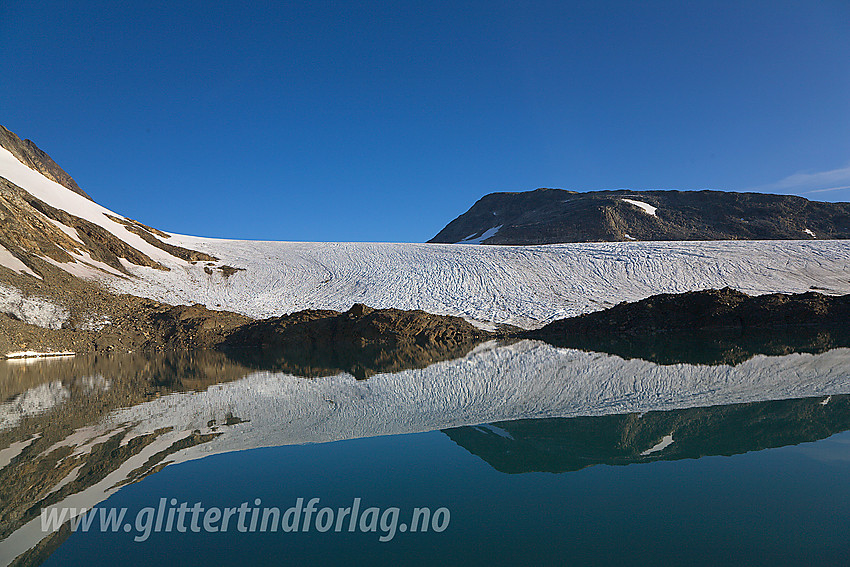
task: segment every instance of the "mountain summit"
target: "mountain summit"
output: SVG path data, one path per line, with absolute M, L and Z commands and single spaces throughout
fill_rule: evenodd
M 7 150 L 25 165 L 55 182 L 92 201 L 90 196 L 81 189 L 70 175 L 65 172 L 49 155 L 42 150 L 32 141 L 28 139 L 21 140 L 17 135 L 0 125 L 0 146 Z
M 618 190 L 580 193 L 558 189 L 538 189 L 530 192 L 494 193 L 484 196 L 466 212 L 451 222 L 429 242 L 448 243 L 528 245 L 561 243 L 610 241 L 765 240 L 850 239 L 850 203 L 830 203 L 811 201 L 799 196 L 715 191 L 640 191 Z

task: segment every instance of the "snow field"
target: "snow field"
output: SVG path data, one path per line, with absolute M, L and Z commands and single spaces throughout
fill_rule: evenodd
M 850 293 L 850 241 L 757 241 L 584 243 L 541 246 L 483 246 L 439 244 L 253 242 L 175 236 L 171 240 L 176 244 L 213 254 L 226 264 L 247 269 L 226 278 L 216 271 L 211 275 L 204 272 L 203 265 L 189 266 L 172 263 L 173 271 L 165 272 L 126 264 L 129 270 L 140 277 L 134 280 L 107 279 L 105 283 L 116 290 L 172 303 L 201 303 L 212 309 L 226 309 L 261 318 L 312 308 L 347 310 L 355 301 L 379 308 L 422 309 L 431 313 L 461 316 L 471 320 L 513 324 L 531 329 L 553 320 L 606 308 L 622 301 L 634 301 L 659 293 L 676 293 L 729 286 L 754 295 L 772 292 L 801 293 L 814 287 L 836 294 Z

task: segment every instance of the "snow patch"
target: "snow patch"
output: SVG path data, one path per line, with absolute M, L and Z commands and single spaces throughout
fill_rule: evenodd
M 0 287 L 0 313 L 6 313 L 26 323 L 49 329 L 61 329 L 63 325 L 68 319 L 70 315 L 69 311 L 62 306 L 43 298 L 33 297 L 25 297 L 16 289 L 12 288 Z
M 123 273 L 103 262 L 93 259 L 88 252 L 83 250 L 75 251 L 70 251 L 60 248 L 74 258 L 69 262 L 60 262 L 46 256 L 40 257 L 45 261 L 63 270 L 72 275 L 85 279 L 96 279 L 104 273 L 120 277 L 126 277 Z M 125 261 L 123 258 L 118 261 Z
M 0 244 L 0 265 L 5 267 L 20 274 L 25 274 L 30 275 L 38 279 L 42 279 L 42 277 L 30 269 L 28 266 L 15 256 L 7 249 Z
M 655 207 L 644 202 L 630 199 L 623 198 L 622 201 L 629 203 L 638 207 L 648 214 L 652 216 L 656 216 L 657 207 Z
M 55 357 L 70 357 L 75 356 L 75 352 L 71 351 L 50 351 L 46 352 L 30 351 L 21 351 L 17 352 L 11 352 L 6 354 L 4 358 L 8 359 L 38 358 Z
M 73 240 L 77 242 L 81 245 L 83 245 L 83 241 L 76 229 L 68 226 L 60 222 L 45 215 L 43 215 L 45 219 L 53 224 Z
M 486 240 L 490 238 L 499 232 L 503 225 L 496 226 L 498 227 L 493 227 L 487 230 L 480 236 L 475 239 L 474 234 L 469 236 L 465 239 L 459 242 L 461 244 L 482 244 Z
M 100 316 L 92 316 L 83 322 L 78 327 L 80 330 L 98 332 L 102 330 L 106 327 L 112 324 L 111 318 L 105 314 Z

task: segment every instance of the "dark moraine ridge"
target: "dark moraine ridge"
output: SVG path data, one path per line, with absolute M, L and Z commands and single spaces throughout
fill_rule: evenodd
M 683 363 L 700 364 L 737 364 L 757 354 L 780 355 L 796 352 L 820 353 L 834 348 L 850 346 L 850 296 L 829 296 L 814 292 L 799 294 L 771 294 L 753 296 L 728 288 L 676 294 L 659 294 L 634 303 L 623 303 L 605 310 L 553 322 L 539 329 L 522 333 L 522 337 L 543 340 L 557 346 L 609 353 L 629 358 L 639 358 L 665 364 Z
M 291 372 L 301 375 L 314 376 L 330 375 L 345 371 L 361 379 L 383 372 L 394 372 L 414 368 L 423 368 L 438 361 L 454 359 L 466 355 L 476 344 L 490 337 L 490 333 L 477 328 L 460 317 L 434 315 L 419 310 L 375 309 L 356 303 L 348 312 L 309 310 L 250 323 L 235 330 L 221 346 L 231 357 L 248 366 Z
M 752 296 L 727 287 L 719 290 L 714 289 L 676 294 L 660 294 L 632 303 L 625 302 L 605 310 L 553 322 L 533 333 L 539 337 L 569 334 L 598 335 L 623 334 L 641 334 L 665 331 L 714 330 L 725 329 L 763 329 L 817 325 L 841 326 L 850 324 L 850 295 L 830 296 L 814 292 L 795 294 L 776 293 Z

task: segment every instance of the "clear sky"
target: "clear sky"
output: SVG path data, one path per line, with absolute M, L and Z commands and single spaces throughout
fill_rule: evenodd
M 0 123 L 48 151 L 101 205 L 164 230 L 200 235 L 273 240 L 425 241 L 486 193 L 552 187 L 579 190 L 633 188 L 753 190 L 800 194 L 816 200 L 850 200 L 850 5 L 847 1 L 575 2 L 248 2 L 88 2 L 3 0 L 0 4 Z

